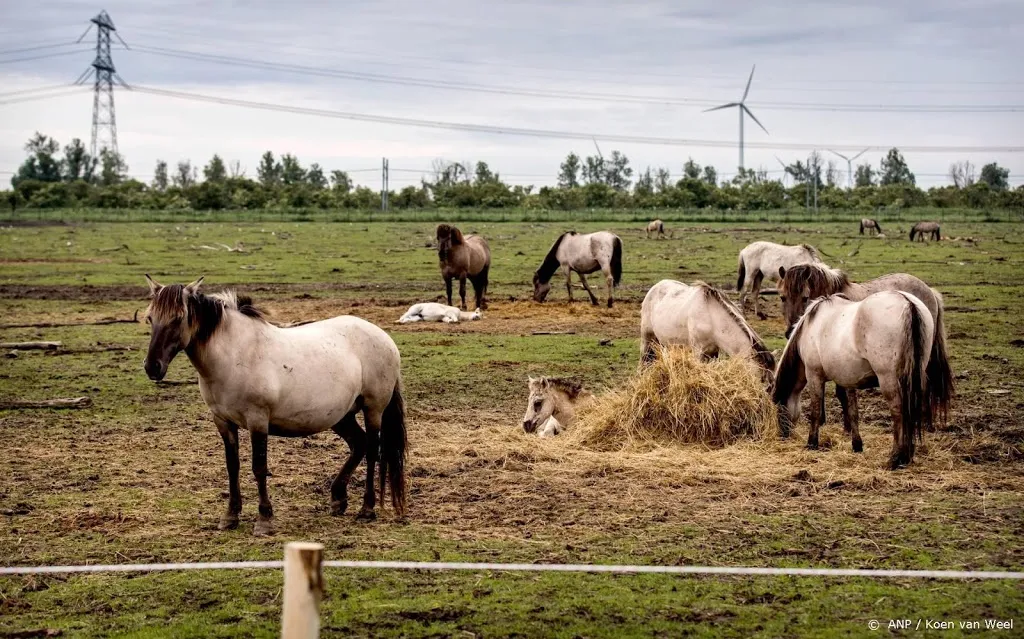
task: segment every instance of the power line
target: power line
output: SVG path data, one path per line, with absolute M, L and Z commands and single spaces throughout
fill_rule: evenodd
M 713 148 L 734 148 L 736 143 L 725 141 L 591 133 L 510 127 L 440 121 L 337 111 L 220 97 L 133 85 L 130 90 L 141 93 L 181 99 L 279 112 L 406 126 L 531 137 L 589 140 L 597 138 L 611 142 L 652 145 L 708 147 Z M 962 153 L 983 152 L 1014 153 L 1024 152 L 1024 146 L 929 146 L 925 145 L 903 146 L 896 144 L 876 145 L 820 144 L 764 142 L 751 142 L 746 145 L 753 148 L 805 150 L 826 146 L 838 150 L 859 150 L 866 147 L 871 151 L 886 151 L 895 146 L 904 152 L 929 153 L 934 152 L 949 153 L 958 152 Z
M 687 98 L 547 90 L 436 80 L 426 80 L 402 76 L 395 76 L 283 63 L 151 46 L 136 45 L 133 50 L 156 55 L 235 66 L 357 81 L 506 95 L 518 95 L 533 97 L 673 106 L 715 106 L 721 101 L 700 98 Z M 804 111 L 951 113 L 999 113 L 1024 111 L 1024 105 L 942 105 L 896 104 L 884 105 L 780 102 L 750 103 L 762 109 Z
M 68 51 L 61 51 L 49 53 L 12 59 L 6 59 L 0 60 L 0 64 L 5 64 L 22 62 L 70 55 L 78 54 L 90 51 L 88 48 L 80 48 Z
M 15 53 L 21 53 L 31 51 L 68 46 L 72 46 L 76 44 L 74 41 L 64 41 L 59 43 L 39 45 L 18 48 L 12 49 L 0 50 L 0 55 L 5 55 Z
M 90 87 L 78 86 L 68 86 L 64 91 L 53 93 L 37 95 L 27 95 L 5 99 L 0 99 L 0 105 L 7 105 L 54 98 L 64 97 L 70 95 L 81 93 Z

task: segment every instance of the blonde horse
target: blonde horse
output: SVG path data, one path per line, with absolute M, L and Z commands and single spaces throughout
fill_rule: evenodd
M 342 316 L 283 329 L 268 322 L 248 298 L 229 292 L 209 296 L 199 292 L 202 277 L 190 284 L 162 286 L 146 275 L 152 298 L 145 315 L 152 331 L 144 368 L 150 379 L 160 382 L 177 353 L 184 351 L 199 375 L 199 387 L 224 443 L 229 485 L 228 507 L 219 524 L 220 530 L 237 527 L 242 504 L 239 483 L 238 428 L 249 430 L 252 447 L 252 470 L 258 485 L 259 515 L 253 533 L 258 536 L 273 534 L 273 511 L 267 488 L 267 436 L 301 437 L 331 429 L 346 441 L 352 452 L 331 485 L 332 515 L 342 515 L 347 507 L 347 483 L 365 454 L 367 473 L 363 505 L 356 518 L 369 521 L 376 518 L 374 476 L 379 461 L 380 498 L 383 502 L 387 480 L 395 513 L 403 515 L 406 503 L 405 464 L 407 442 L 399 351 L 390 337 L 380 328 L 358 317 Z M 356 413 L 362 412 L 366 432 L 356 422 Z
M 924 242 L 927 235 L 931 239 L 938 242 L 941 238 L 939 222 L 930 221 L 928 222 L 919 222 L 914 225 L 911 230 L 909 236 L 910 241 L 914 241 L 916 235 L 920 241 Z
M 866 228 L 871 235 L 872 230 L 875 234 L 882 235 L 883 233 L 879 223 L 875 220 L 868 218 L 861 218 L 859 234 L 864 235 Z
M 771 383 L 775 365 L 774 357 L 762 340 L 743 318 L 740 310 L 718 290 L 702 281 L 690 285 L 665 278 L 650 288 L 642 303 L 640 336 L 641 344 L 641 361 L 645 363 L 654 360 L 658 345 L 684 345 L 690 347 L 703 359 L 717 357 L 721 351 L 735 357 L 748 357 L 762 369 L 762 377 L 766 384 Z
M 738 276 L 736 289 L 740 296 L 740 309 L 744 308 L 748 292 L 745 288 L 745 283 L 749 281 L 749 293 L 753 294 L 755 314 L 761 319 L 766 319 L 766 315 L 761 312 L 759 304 L 759 292 L 763 281 L 777 281 L 780 267 L 788 268 L 803 263 L 821 263 L 818 251 L 812 246 L 805 244 L 794 246 L 788 246 L 765 241 L 758 241 L 750 244 L 740 251 L 738 259 Z
M 463 235 L 459 229 L 449 224 L 438 224 L 436 231 L 440 269 L 446 286 L 447 304 L 452 307 L 452 279 L 459 279 L 459 292 L 462 310 L 467 310 L 466 297 L 466 280 L 469 279 L 474 289 L 476 308 L 487 310 L 486 295 L 488 286 L 489 270 L 491 258 L 488 243 L 483 237 L 476 235 Z
M 402 324 L 422 321 L 433 322 L 456 323 L 462 321 L 479 320 L 482 316 L 479 307 L 472 312 L 462 311 L 456 307 L 431 302 L 414 304 L 407 311 L 396 323 Z
M 566 278 L 566 286 L 570 303 L 573 301 L 571 278 L 572 272 L 576 272 L 593 305 L 599 304 L 597 298 L 591 290 L 584 275 L 600 270 L 606 278 L 608 295 L 607 305 L 610 309 L 613 305 L 613 288 L 620 283 L 622 272 L 622 243 L 618 235 L 605 231 L 585 234 L 569 231 L 559 236 L 551 247 L 543 262 L 534 275 L 534 300 L 540 302 L 545 300 L 551 288 L 550 279 L 561 268 Z
M 583 401 L 594 397 L 578 383 L 565 379 L 553 377 L 543 377 L 535 379 L 531 377 L 527 379 L 529 393 L 526 411 L 523 418 L 523 430 L 528 433 L 535 433 L 540 437 L 551 437 L 559 434 L 574 421 L 576 407 Z
M 894 441 L 889 463 L 892 469 L 911 463 L 915 450 L 915 437 L 920 439 L 922 426 L 931 422 L 933 405 L 944 411 L 946 406 L 938 395 L 934 380 L 928 379 L 929 351 L 935 327 L 927 308 L 916 296 L 896 291 L 882 291 L 855 302 L 840 294 L 814 300 L 796 325 L 784 350 L 776 373 L 772 396 L 779 409 L 781 435 L 788 436 L 792 425 L 799 418 L 801 393 L 806 389 L 810 396 L 810 423 L 807 448 L 818 448 L 820 426 L 825 421 L 824 388 L 826 381 L 834 381 L 843 411 L 844 429 L 852 434 L 853 452 L 863 452 L 856 395 L 847 395 L 849 390 L 879 387 L 892 415 Z
M 647 226 L 645 231 L 646 233 L 646 238 L 649 239 L 652 233 L 656 233 L 656 238 L 661 238 L 665 237 L 664 223 L 659 218 L 650 222 Z

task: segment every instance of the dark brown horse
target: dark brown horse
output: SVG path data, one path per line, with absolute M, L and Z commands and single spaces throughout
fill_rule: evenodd
M 447 224 L 439 224 L 436 230 L 440 268 L 445 282 L 448 306 L 452 306 L 452 279 L 459 279 L 459 292 L 462 310 L 467 310 L 466 299 L 466 281 L 468 278 L 473 285 L 477 309 L 486 310 L 486 294 L 490 262 L 490 253 L 488 243 L 483 237 L 476 235 L 464 235 L 457 227 Z

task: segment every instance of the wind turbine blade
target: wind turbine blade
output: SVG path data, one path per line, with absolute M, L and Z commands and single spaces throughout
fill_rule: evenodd
M 744 102 L 749 92 L 749 91 L 754 73 L 754 69 L 757 67 L 754 64 L 750 75 L 742 98 L 740 102 Z
M 756 122 L 762 129 L 767 134 L 769 134 L 767 130 L 745 105 L 741 103 L 740 108 Z
M 789 166 L 782 160 L 778 156 L 774 156 L 775 158 L 784 169 L 785 169 Z
M 732 107 L 739 106 L 741 105 L 741 103 L 733 102 L 716 107 L 704 110 L 703 112 L 707 112 L 719 110 Z
M 593 139 L 599 158 L 603 161 L 603 156 L 596 140 L 596 138 Z
M 847 161 L 848 162 L 852 161 L 852 159 L 847 157 L 844 155 L 830 149 L 828 151 Z
M 870 149 L 865 148 L 865 149 L 853 156 L 850 160 L 851 161 L 855 160 L 869 150 Z

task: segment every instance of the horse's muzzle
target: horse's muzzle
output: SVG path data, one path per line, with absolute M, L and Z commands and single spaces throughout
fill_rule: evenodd
M 784 334 L 787 339 L 790 337 L 793 331 L 793 326 L 788 326 Z
M 524 431 L 527 433 L 531 433 L 535 432 L 537 427 L 535 422 L 530 420 L 524 420 L 523 425 Z
M 147 359 L 144 362 L 144 368 L 149 378 L 154 381 L 160 381 L 165 377 L 167 370 L 167 366 L 158 361 Z

